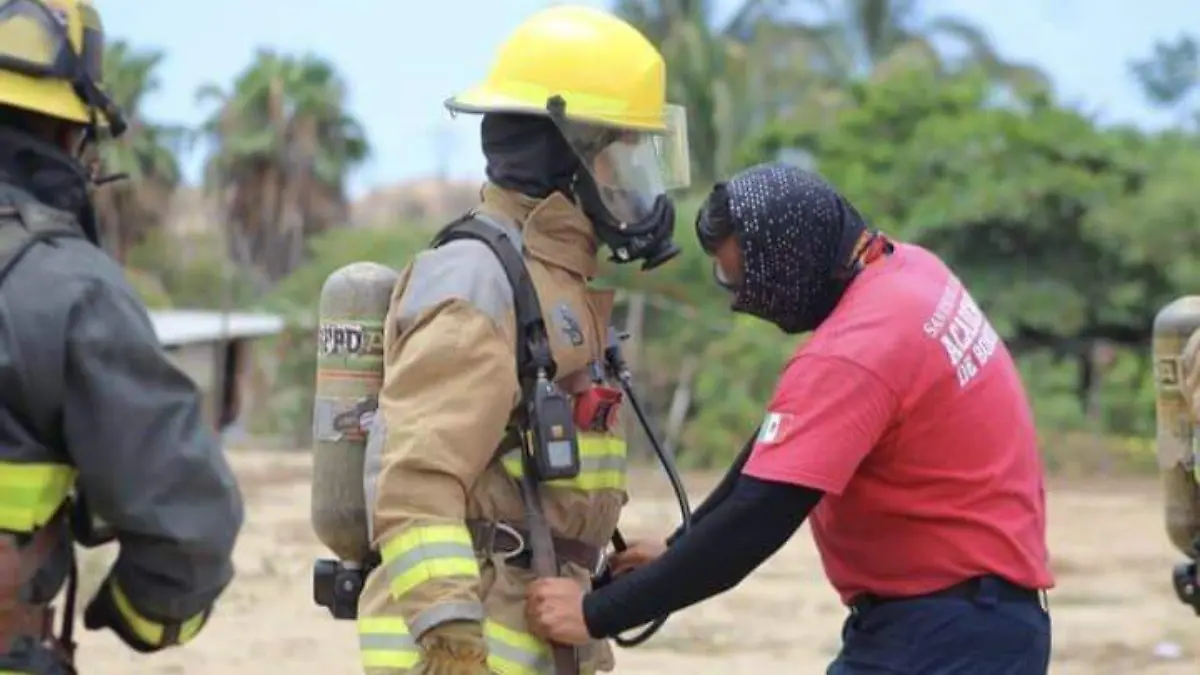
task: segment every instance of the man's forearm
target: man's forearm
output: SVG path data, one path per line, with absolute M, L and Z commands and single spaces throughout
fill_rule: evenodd
M 696 603 L 735 586 L 786 542 L 795 532 L 823 494 L 807 488 L 740 476 L 726 496 L 684 536 L 679 538 L 656 562 L 616 578 L 612 583 L 585 596 L 583 610 L 589 632 L 594 638 L 609 637 Z

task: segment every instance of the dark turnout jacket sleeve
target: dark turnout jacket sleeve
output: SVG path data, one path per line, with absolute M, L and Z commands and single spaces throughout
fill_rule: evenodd
M 243 504 L 235 479 L 210 425 L 203 419 L 199 391 L 192 381 L 169 361 L 158 341 L 146 310 L 126 284 L 95 277 L 82 285 L 66 323 L 62 418 L 65 449 L 78 470 L 78 479 L 91 510 L 116 531 L 121 551 L 113 571 L 115 580 L 139 614 L 165 621 L 183 621 L 209 608 L 232 578 L 232 550 L 243 520 Z

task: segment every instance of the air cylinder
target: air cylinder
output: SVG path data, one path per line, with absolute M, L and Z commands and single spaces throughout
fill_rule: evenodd
M 1192 558 L 1198 553 L 1194 548 L 1200 537 L 1200 489 L 1198 485 L 1196 419 L 1188 400 L 1200 392 L 1187 392 L 1187 385 L 1197 386 L 1200 358 L 1200 296 L 1184 296 L 1164 306 L 1154 319 L 1152 344 L 1156 392 L 1156 446 L 1165 495 L 1165 515 L 1168 534 L 1173 545 Z
M 383 329 L 393 289 L 399 280 L 399 274 L 391 268 L 371 262 L 356 262 L 338 269 L 326 279 L 320 295 L 314 416 L 311 524 L 320 541 L 343 562 L 362 562 L 368 554 L 369 545 L 363 474 L 367 431 L 376 412 L 383 375 L 384 340 Z

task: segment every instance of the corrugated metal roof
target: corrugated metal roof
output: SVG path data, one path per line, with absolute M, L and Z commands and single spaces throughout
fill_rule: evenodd
M 278 315 L 257 313 L 224 313 L 215 311 L 193 310 L 164 310 L 150 312 L 150 317 L 162 345 L 169 347 L 206 342 L 217 342 L 230 338 L 237 339 L 267 337 L 281 333 L 285 327 L 284 318 Z

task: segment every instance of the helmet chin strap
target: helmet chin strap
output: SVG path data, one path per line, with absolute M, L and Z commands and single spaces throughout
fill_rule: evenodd
M 94 163 L 86 167 L 89 181 L 94 187 L 98 188 L 131 178 L 127 172 L 118 172 L 110 174 L 101 174 L 102 162 L 99 156 L 99 126 L 97 116 L 97 107 L 85 100 L 85 105 L 88 105 L 90 119 L 76 145 L 74 156 L 82 162 L 90 142 L 97 148 L 97 157 Z M 120 125 L 122 133 L 126 128 L 122 120 Z
M 74 61 L 73 65 L 74 79 L 72 85 L 76 95 L 88 110 L 88 122 L 76 145 L 74 156 L 82 162 L 89 141 L 98 147 L 100 138 L 100 128 L 98 115 L 103 115 L 112 139 L 120 138 L 128 129 L 128 125 L 120 110 L 103 90 L 87 74 L 79 55 L 72 54 Z M 101 175 L 99 169 L 102 164 L 98 155 L 94 166 L 87 167 L 88 178 L 93 186 L 98 187 L 128 179 L 129 175 L 123 172 Z
M 97 188 L 121 181 L 130 179 L 129 173 L 124 172 L 118 172 L 110 174 L 101 174 L 100 170 L 103 164 L 98 156 L 95 161 L 85 166 L 89 182 Z M 86 151 L 91 138 L 95 138 L 95 126 L 90 126 L 80 138 L 76 145 L 74 157 L 83 164 Z
M 96 176 L 91 179 L 92 185 L 98 188 L 109 184 L 126 180 L 130 178 L 129 174 L 124 172 L 118 172 L 116 173 Z

